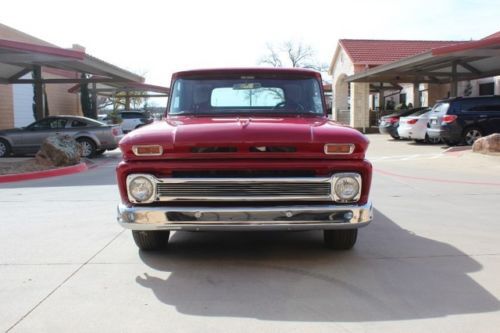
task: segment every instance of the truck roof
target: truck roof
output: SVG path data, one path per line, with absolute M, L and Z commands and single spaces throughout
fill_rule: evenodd
M 255 75 L 274 75 L 272 74 L 290 76 L 307 76 L 321 79 L 321 74 L 318 72 L 313 70 L 301 68 L 280 68 L 258 67 L 250 67 L 248 68 L 222 68 L 200 69 L 181 71 L 173 74 L 173 79 L 180 77 L 197 77 L 214 76 Z

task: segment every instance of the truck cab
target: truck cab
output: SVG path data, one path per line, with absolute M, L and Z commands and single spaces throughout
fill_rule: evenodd
M 323 94 L 321 77 L 318 72 L 302 69 L 248 68 L 244 69 L 216 69 L 185 71 L 174 74 L 165 119 L 129 133 L 119 144 L 124 158 L 117 168 L 118 184 L 122 201 L 118 206 L 118 223 L 132 231 L 135 242 L 141 250 L 156 250 L 166 247 L 170 231 L 254 230 L 323 230 L 325 246 L 335 249 L 351 249 L 356 241 L 358 228 L 365 226 L 372 220 L 372 205 L 369 199 L 372 173 L 371 164 L 364 157 L 370 141 L 358 131 L 328 119 Z

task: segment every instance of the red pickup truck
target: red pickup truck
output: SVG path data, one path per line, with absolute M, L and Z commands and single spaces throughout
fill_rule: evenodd
M 323 230 L 325 246 L 335 249 L 351 249 L 356 241 L 358 228 L 365 226 L 372 220 L 372 207 L 369 197 L 372 173 L 371 164 L 364 158 L 369 141 L 358 131 L 329 120 L 327 116 L 320 73 L 303 69 L 252 68 L 247 69 L 219 69 L 184 71 L 173 75 L 167 111 L 165 119 L 134 131 L 124 137 L 119 144 L 124 158 L 117 168 L 118 184 L 122 202 L 118 207 L 118 222 L 125 228 L 132 229 L 133 237 L 138 247 L 143 250 L 159 250 L 167 245 L 170 231 L 253 230 Z

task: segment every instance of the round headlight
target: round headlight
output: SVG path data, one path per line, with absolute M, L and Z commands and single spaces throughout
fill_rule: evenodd
M 353 177 L 349 176 L 343 176 L 338 178 L 334 186 L 335 193 L 341 201 L 352 201 L 356 198 L 359 193 L 360 185 L 357 179 Z
M 154 186 L 152 182 L 147 178 L 143 176 L 139 176 L 132 179 L 129 184 L 129 193 L 135 200 L 139 202 L 148 201 L 153 195 L 154 190 Z

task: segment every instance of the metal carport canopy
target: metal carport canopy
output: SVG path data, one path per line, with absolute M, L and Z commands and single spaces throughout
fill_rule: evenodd
M 99 76 L 99 78 L 77 79 L 39 79 L 38 82 L 45 83 L 74 83 L 97 82 L 144 82 L 144 78 L 140 76 L 79 51 L 47 46 L 26 43 L 0 39 L 0 84 L 29 83 L 35 83 L 35 80 L 19 78 L 37 68 L 43 67 L 54 68 L 74 72 L 90 74 Z
M 110 97 L 114 94 L 124 92 L 122 93 L 127 93 L 132 97 L 153 97 L 168 97 L 170 89 L 167 87 L 160 86 L 142 83 L 132 82 L 122 83 L 118 82 L 107 82 L 103 83 L 97 83 L 95 88 L 90 88 L 91 90 L 96 92 L 96 94 Z M 80 91 L 81 84 L 78 84 L 68 89 L 68 92 L 73 93 L 81 92 Z M 136 92 L 144 92 L 149 93 L 146 95 L 137 95 Z
M 359 73 L 352 75 L 347 78 L 347 82 L 381 82 L 404 83 L 454 83 L 452 86 L 452 95 L 456 97 L 456 81 L 469 80 L 500 75 L 500 37 L 494 37 L 476 41 L 472 41 L 433 49 L 427 52 L 375 67 Z M 455 87 L 455 95 L 453 93 Z

